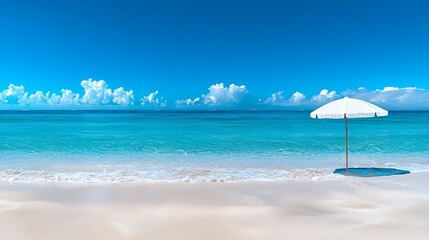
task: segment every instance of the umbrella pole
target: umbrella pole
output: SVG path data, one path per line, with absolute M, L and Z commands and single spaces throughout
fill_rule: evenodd
M 348 119 L 345 113 L 346 129 L 346 172 L 348 175 Z

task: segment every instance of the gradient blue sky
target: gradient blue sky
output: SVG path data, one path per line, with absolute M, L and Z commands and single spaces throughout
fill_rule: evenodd
M 78 92 L 82 90 L 80 84 L 83 79 L 104 79 L 112 89 L 122 87 L 133 90 L 136 97 L 158 90 L 167 101 L 197 97 L 206 92 L 210 85 L 218 83 L 245 85 L 256 99 L 264 99 L 276 92 L 283 91 L 288 95 L 298 91 L 310 97 L 325 89 L 340 91 L 362 87 L 373 90 L 382 89 L 387 86 L 429 88 L 429 1 L 376 1 L 314 0 L 292 1 L 200 1 L 132 0 L 110 1 L 87 0 L 83 1 L 29 0 L 0 1 L 0 89 L 6 89 L 9 84 L 24 85 L 26 91 L 31 92 L 38 90 L 58 92 L 63 88 Z

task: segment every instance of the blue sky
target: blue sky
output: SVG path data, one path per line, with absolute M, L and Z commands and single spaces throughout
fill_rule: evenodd
M 1 107 L 8 104 L 35 105 L 73 103 L 69 95 L 62 99 L 52 100 L 52 92 L 63 97 L 62 88 L 79 94 L 75 104 L 129 104 L 140 105 L 143 97 L 147 97 L 145 107 L 205 106 L 266 107 L 312 107 L 345 95 L 356 96 L 388 107 L 429 108 L 429 95 L 425 89 L 429 89 L 429 4 L 424 1 L 346 1 L 314 0 L 292 1 L 145 1 L 141 0 L 103 1 L 62 1 L 28 0 L 0 1 L 0 89 L 5 90 L 0 95 Z M 25 88 L 14 92 L 10 84 Z M 86 88 L 82 86 L 82 81 L 93 82 Z M 97 98 L 89 102 L 90 96 Z M 39 89 L 43 94 L 35 94 Z M 81 99 L 85 94 L 87 101 Z M 28 100 L 33 93 L 33 100 Z

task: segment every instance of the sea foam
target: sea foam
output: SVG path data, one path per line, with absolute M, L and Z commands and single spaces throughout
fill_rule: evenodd
M 62 172 L 26 170 L 4 170 L 0 171 L 0 181 L 9 182 L 57 182 L 80 183 L 104 183 L 127 182 L 190 182 L 194 183 L 199 182 L 224 182 L 247 181 L 275 181 L 298 180 L 318 180 L 339 177 L 333 174 L 330 169 L 314 169 L 310 168 L 306 169 L 277 170 L 261 169 L 247 169 L 239 170 L 217 169 L 207 169 L 184 168 L 173 170 L 162 170 L 155 172 L 134 170 L 130 169 L 126 170 L 102 171 L 72 172 Z

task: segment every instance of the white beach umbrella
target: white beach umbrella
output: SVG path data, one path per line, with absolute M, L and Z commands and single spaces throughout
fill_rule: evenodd
M 346 170 L 348 170 L 348 118 L 356 118 L 379 117 L 388 115 L 388 111 L 385 110 L 375 105 L 362 100 L 351 98 L 345 97 L 345 98 L 333 101 L 321 107 L 310 113 L 311 118 L 328 119 L 338 119 L 345 118 L 346 132 Z

